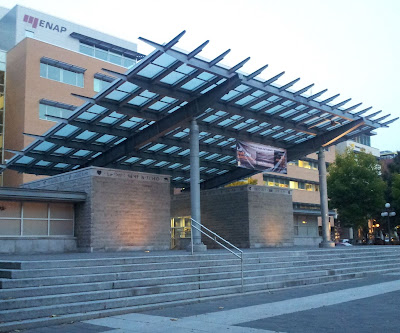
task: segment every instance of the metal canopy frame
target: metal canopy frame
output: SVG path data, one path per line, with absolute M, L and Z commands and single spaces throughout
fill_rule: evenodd
M 43 175 L 54 175 L 93 165 L 97 166 L 171 175 L 175 187 L 189 187 L 190 182 L 189 143 L 190 120 L 196 119 L 200 129 L 200 159 L 201 187 L 205 189 L 217 187 L 258 172 L 236 167 L 235 147 L 237 138 L 287 149 L 289 160 L 294 160 L 318 150 L 319 146 L 328 146 L 361 134 L 372 135 L 371 131 L 380 127 L 386 127 L 398 118 L 384 121 L 389 115 L 374 119 L 380 111 L 361 117 L 372 108 L 357 110 L 362 103 L 346 108 L 342 108 L 350 99 L 334 104 L 333 102 L 340 94 L 324 99 L 319 98 L 328 90 L 323 90 L 310 96 L 305 95 L 313 84 L 296 91 L 289 90 L 300 78 L 281 86 L 273 85 L 285 72 L 266 80 L 257 78 L 267 67 L 267 65 L 248 75 L 237 71 L 251 58 L 246 59 L 229 69 L 219 64 L 230 50 L 209 61 L 197 56 L 209 42 L 207 41 L 189 53 L 174 48 L 185 31 L 163 45 L 145 39 L 139 38 L 156 49 L 124 74 L 102 69 L 116 79 L 94 97 L 75 95 L 85 101 L 68 119 L 51 117 L 59 123 L 42 136 L 24 133 L 35 138 L 34 142 L 22 151 L 10 151 L 16 154 L 2 168 Z

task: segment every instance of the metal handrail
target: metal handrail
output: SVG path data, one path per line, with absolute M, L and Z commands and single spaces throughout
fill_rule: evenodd
M 241 260 L 241 281 L 242 293 L 244 290 L 244 284 L 243 261 L 243 251 L 231 243 L 220 236 L 203 225 L 192 218 L 191 219 L 191 228 L 193 228 L 197 230 L 227 250 L 235 256 Z M 193 232 L 191 232 L 191 254 L 193 255 L 194 252 L 193 247 L 194 246 L 193 241 Z M 240 253 L 237 253 L 233 251 L 225 245 L 221 243 L 221 241 L 235 249 L 235 250 L 239 252 Z M 215 237 L 213 237 L 206 232 L 210 233 Z M 198 227 L 193 224 L 196 224 L 200 227 Z M 207 232 L 203 231 L 204 228 Z

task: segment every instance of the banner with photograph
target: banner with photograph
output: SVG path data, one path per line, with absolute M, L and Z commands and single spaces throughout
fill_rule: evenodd
M 285 174 L 287 173 L 287 153 L 285 149 L 278 148 L 270 146 L 251 142 L 237 141 L 236 149 L 237 151 L 237 158 L 238 166 L 240 167 L 268 172 L 273 172 Z

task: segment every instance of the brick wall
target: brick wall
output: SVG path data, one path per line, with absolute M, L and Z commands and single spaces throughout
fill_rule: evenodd
M 77 204 L 75 208 L 75 229 L 79 249 L 88 251 L 97 250 L 111 250 L 168 249 L 170 240 L 170 178 L 166 176 L 93 167 L 84 169 L 24 184 L 23 187 L 59 190 L 69 190 L 86 192 L 88 196 L 85 203 Z

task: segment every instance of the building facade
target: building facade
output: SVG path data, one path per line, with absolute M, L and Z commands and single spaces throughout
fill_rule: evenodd
M 18 152 L 33 141 L 34 137 L 22 134 L 41 135 L 54 126 L 58 118 L 68 118 L 77 105 L 82 104 L 82 100 L 72 96 L 71 93 L 87 96 L 92 96 L 114 79 L 103 74 L 101 69 L 106 68 L 119 72 L 123 72 L 142 58 L 142 54 L 136 53 L 137 45 L 39 12 L 20 6 L 16 6 L 5 14 L 0 21 L 0 32 L 3 37 L 0 42 L 0 47 L 7 51 L 7 86 L 12 87 L 5 96 L 8 112 L 5 113 L 5 121 L 8 125 L 4 133 L 4 146 L 8 149 Z M 8 170 L 4 174 L 4 186 L 16 186 L 37 179 L 34 175 L 23 174 Z M 4 158 L 8 158 L 13 155 L 8 153 Z
M 256 176 L 259 184 L 262 184 L 268 187 L 276 187 L 290 189 L 292 193 L 293 207 L 293 222 L 294 244 L 299 246 L 304 245 L 318 245 L 321 240 L 320 196 L 318 166 L 318 157 L 316 153 L 308 155 L 302 159 L 289 162 L 287 168 L 287 174 L 273 173 L 264 173 Z M 325 155 L 326 163 L 329 164 L 333 162 L 335 158 L 335 147 L 333 146 L 325 149 Z M 333 232 L 335 212 L 330 210 L 330 224 Z

